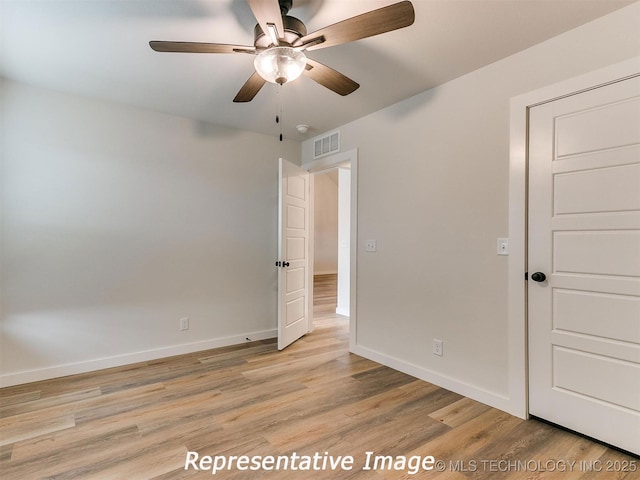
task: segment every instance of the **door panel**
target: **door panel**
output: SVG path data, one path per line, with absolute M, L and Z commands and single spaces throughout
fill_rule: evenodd
M 285 323 L 286 327 L 290 327 L 295 324 L 304 320 L 304 314 L 305 302 L 304 298 L 296 298 L 286 304 L 286 312 Z
M 305 249 L 306 245 L 305 238 L 301 237 L 289 237 L 287 244 L 287 251 L 286 258 L 289 260 L 304 260 L 305 256 Z
M 570 395 L 585 396 L 587 401 L 591 399 L 598 400 L 637 411 L 640 410 L 640 397 L 632 382 L 620 382 L 619 377 L 624 376 L 630 378 L 638 375 L 638 364 L 631 362 L 627 362 L 600 355 L 595 355 L 577 350 L 554 346 L 553 357 L 554 355 L 553 367 L 554 389 L 563 390 Z
M 574 290 L 567 290 L 557 288 L 553 289 L 553 328 L 558 331 L 581 332 L 588 335 L 640 344 L 640 330 L 637 325 L 640 314 L 640 298 L 632 296 L 607 294 Z M 608 314 L 613 311 L 617 311 L 615 317 Z M 602 322 L 602 318 L 607 318 L 608 322 Z
M 640 79 L 637 77 L 531 108 L 529 120 L 529 209 L 528 272 L 545 272 L 547 279 L 542 282 L 528 281 L 529 387 L 530 413 L 633 452 L 640 453 Z
M 556 130 L 557 160 L 565 156 L 636 144 L 638 133 L 636 129 L 640 121 L 640 100 L 636 98 L 627 98 L 619 101 L 591 107 L 581 111 L 560 116 L 556 120 Z M 624 123 L 620 123 L 620 119 L 625 119 Z
M 309 293 L 308 279 L 309 257 L 309 174 L 297 166 L 280 158 L 279 218 L 278 287 L 278 348 L 283 349 L 309 331 L 308 297 Z
M 640 277 L 640 231 L 630 231 L 626 230 L 614 231 L 608 231 L 586 230 L 577 232 L 553 232 L 554 272 L 593 274 Z
M 565 214 L 631 211 L 640 209 L 640 191 L 637 187 L 640 183 L 640 164 L 613 167 L 607 167 L 572 173 L 555 174 L 554 179 L 554 191 L 556 195 L 554 202 L 554 213 L 558 215 Z M 612 190 L 610 185 L 618 185 L 616 189 Z M 586 197 L 584 192 L 591 192 Z
M 304 208 L 293 205 L 287 205 L 287 215 L 288 221 L 287 228 L 291 229 L 304 230 L 306 218 L 305 217 L 306 213 Z M 292 198 L 297 198 L 295 197 L 289 197 Z
M 301 268 L 296 269 L 292 269 L 288 268 L 285 273 L 287 278 L 286 279 L 287 286 L 286 287 L 286 293 L 290 294 L 302 291 L 306 287 L 305 280 L 305 269 Z

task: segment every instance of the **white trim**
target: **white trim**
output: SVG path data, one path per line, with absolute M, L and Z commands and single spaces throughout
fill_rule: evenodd
M 336 308 L 336 313 L 337 315 L 341 315 L 347 317 L 351 316 L 350 315 L 350 310 L 348 309 L 344 309 Z
M 526 302 L 524 274 L 526 269 L 527 167 L 527 129 L 528 111 L 530 107 L 575 94 L 635 75 L 640 74 L 640 57 L 635 57 L 628 60 L 588 73 L 512 98 L 510 102 L 510 163 L 509 186 L 509 229 L 510 249 L 508 263 L 509 387 L 509 400 L 510 408 L 506 410 L 522 418 L 528 418 L 528 392 Z
M 454 378 L 437 373 L 425 368 L 361 346 L 355 345 L 351 350 L 353 353 L 369 359 L 376 362 L 438 386 L 457 393 L 508 413 L 518 416 L 518 411 L 513 409 L 513 405 L 509 398 L 468 383 L 462 382 Z
M 355 149 L 345 153 L 350 154 L 351 182 L 351 208 L 350 225 L 351 229 L 350 240 L 350 310 L 349 314 L 350 320 L 349 343 L 350 349 L 353 352 L 357 342 L 357 268 L 358 234 L 358 220 L 357 216 L 358 210 L 358 150 Z
M 310 173 L 309 176 L 309 220 L 308 243 L 308 252 L 307 252 L 309 263 L 308 262 L 307 286 L 307 309 L 308 313 L 307 318 L 307 333 L 311 333 L 314 329 L 313 316 L 314 288 L 314 277 L 315 273 L 314 269 L 315 259 L 315 230 L 314 226 L 315 222 L 315 176 Z
M 301 165 L 302 168 L 312 173 L 318 172 L 331 169 L 336 168 L 343 163 L 357 161 L 358 155 L 358 149 L 356 148 L 344 152 L 340 152 L 335 154 L 308 162 Z
M 247 337 L 252 341 L 268 339 L 277 337 L 277 329 L 267 330 L 225 337 L 166 347 L 110 357 L 75 363 L 61 365 L 39 369 L 0 375 L 0 388 L 71 375 L 91 372 L 108 368 L 117 367 L 179 355 L 214 349 L 227 346 L 247 343 Z
M 302 168 L 314 173 L 334 168 L 342 164 L 349 162 L 351 171 L 351 209 L 350 224 L 351 228 L 350 241 L 350 304 L 349 312 L 345 313 L 335 312 L 349 317 L 349 349 L 353 353 L 357 339 L 357 254 L 357 207 L 357 200 L 358 149 L 355 148 L 350 150 L 325 157 L 302 164 Z M 310 275 L 313 275 L 312 268 L 310 268 Z M 310 239 L 313 235 L 310 232 Z

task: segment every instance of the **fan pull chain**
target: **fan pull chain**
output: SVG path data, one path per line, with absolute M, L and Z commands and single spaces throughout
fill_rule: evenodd
M 281 93 L 282 85 L 277 85 L 277 113 L 275 118 L 277 126 L 279 124 L 279 139 L 281 143 L 284 139 L 283 135 L 282 106 L 281 97 Z

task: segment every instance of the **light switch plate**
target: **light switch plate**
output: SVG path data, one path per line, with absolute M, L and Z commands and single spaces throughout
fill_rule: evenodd
M 365 251 L 370 252 L 376 252 L 377 248 L 377 241 L 374 239 L 369 239 L 371 240 L 366 240 Z
M 497 241 L 497 254 L 500 255 L 508 255 L 509 253 L 509 242 L 508 238 L 498 238 Z

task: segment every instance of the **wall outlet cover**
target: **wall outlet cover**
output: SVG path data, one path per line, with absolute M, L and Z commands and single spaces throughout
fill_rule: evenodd
M 376 252 L 377 248 L 377 241 L 374 239 L 369 239 L 371 240 L 366 240 L 365 249 L 365 251 L 370 252 Z
M 443 341 L 439 339 L 433 339 L 433 354 L 437 356 L 443 356 Z

